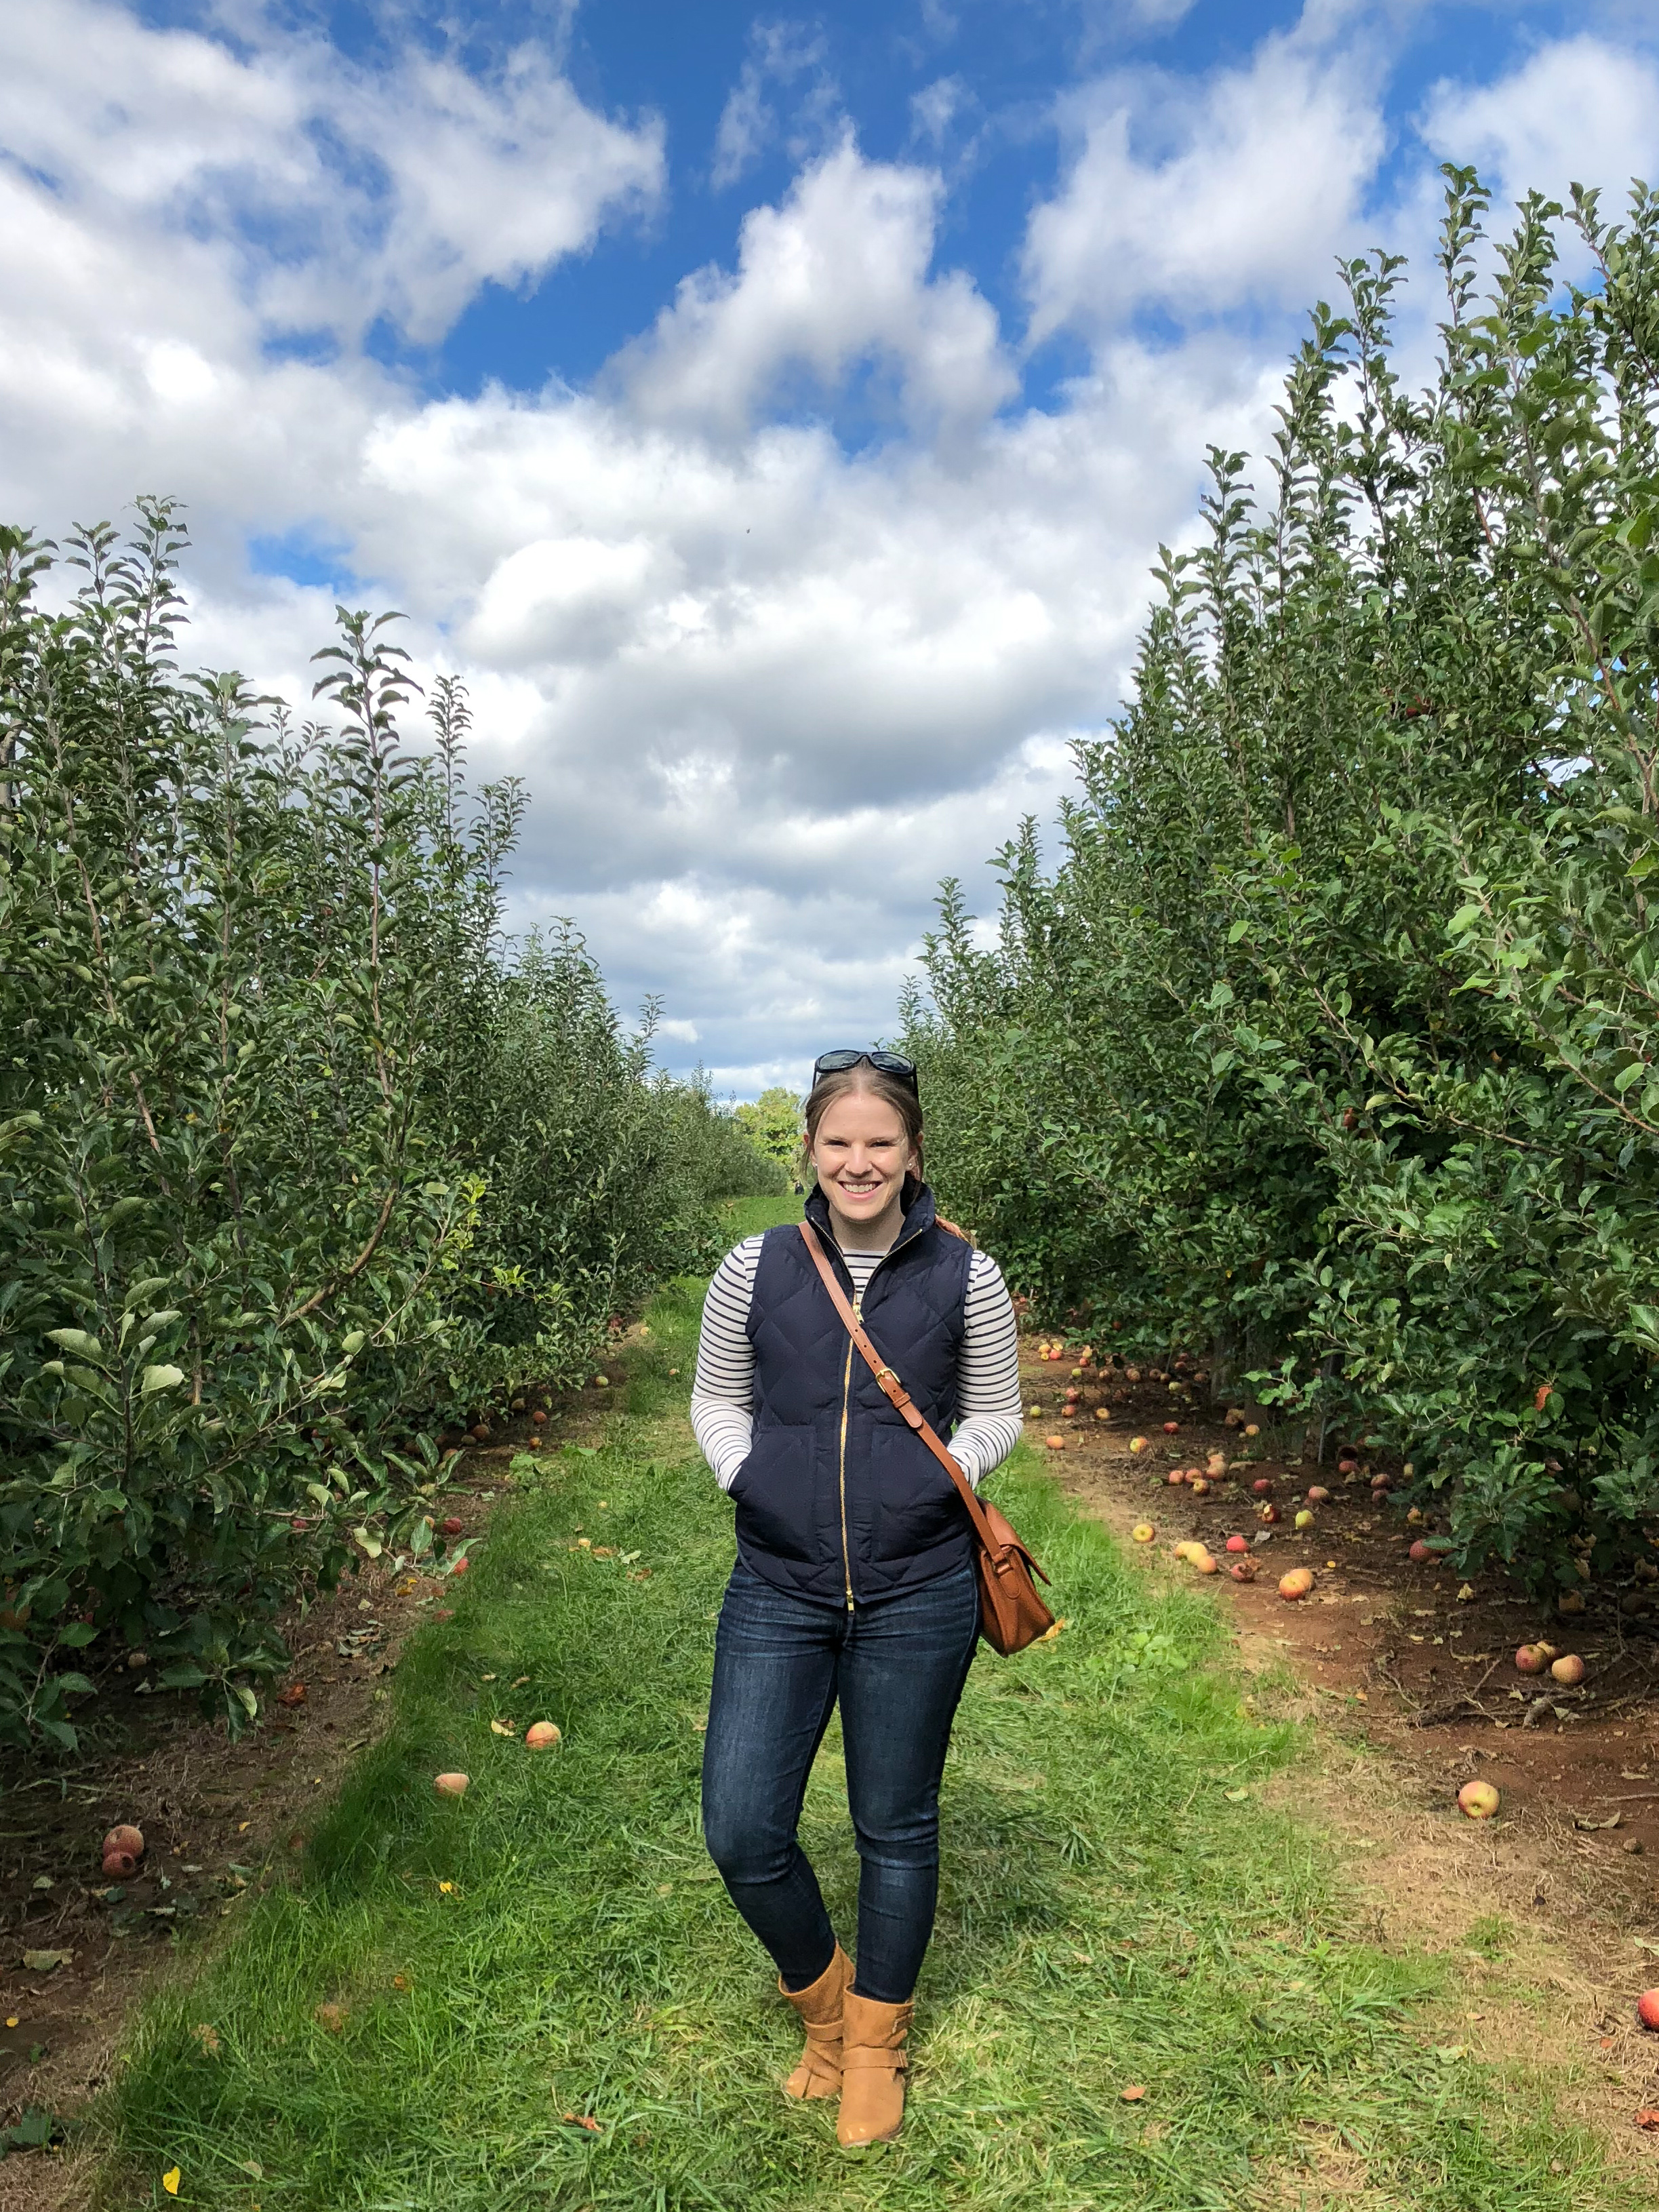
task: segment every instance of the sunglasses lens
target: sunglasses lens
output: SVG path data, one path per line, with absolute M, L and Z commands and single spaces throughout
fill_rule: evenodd
M 906 1082 L 919 1091 L 915 1065 L 904 1056 L 883 1050 L 849 1048 L 838 1048 L 820 1055 L 814 1064 L 813 1084 L 830 1073 L 844 1072 L 865 1061 L 883 1073 Z

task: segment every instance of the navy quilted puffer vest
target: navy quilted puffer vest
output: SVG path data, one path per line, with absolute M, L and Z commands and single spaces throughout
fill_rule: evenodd
M 740 1559 L 762 1578 L 796 1595 L 836 1607 L 878 1602 L 953 1570 L 971 1559 L 971 1524 L 948 1475 L 890 1405 L 850 1341 L 796 1226 L 766 1231 L 747 1325 L 756 1358 L 751 1449 L 732 1485 Z M 937 1225 L 933 1195 L 925 1184 L 906 1184 L 906 1212 L 898 1239 L 868 1280 L 860 1316 L 872 1340 L 933 1428 L 947 1440 L 953 1428 L 971 1246 Z M 836 1251 L 826 1200 L 815 1189 L 805 1206 L 850 1299 L 852 1284 Z

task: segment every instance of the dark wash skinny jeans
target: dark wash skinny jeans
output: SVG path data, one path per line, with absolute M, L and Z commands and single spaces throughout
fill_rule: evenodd
M 787 1988 L 805 1988 L 831 1964 L 836 1940 L 815 1875 L 796 1837 L 809 1770 L 839 1698 L 849 1803 L 860 1861 L 855 1990 L 877 2002 L 902 2003 L 911 1996 L 932 1931 L 939 1883 L 938 1793 L 950 1732 L 975 1645 L 979 1620 L 977 1576 L 971 1563 L 892 1599 L 849 1612 L 810 1602 L 778 1589 L 738 1562 L 721 1607 L 703 1764 L 702 1813 L 707 1845 L 738 1910 L 775 1960 Z

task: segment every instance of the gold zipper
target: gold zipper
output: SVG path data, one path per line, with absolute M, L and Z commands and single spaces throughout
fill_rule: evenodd
M 848 1538 L 846 1492 L 846 1457 L 850 1407 L 850 1378 L 854 1346 L 849 1335 L 844 1370 L 839 1462 L 839 1495 L 847 1610 L 854 1611 L 854 1601 L 850 1573 L 850 1554 Z M 854 1313 L 860 1310 L 855 1300 Z

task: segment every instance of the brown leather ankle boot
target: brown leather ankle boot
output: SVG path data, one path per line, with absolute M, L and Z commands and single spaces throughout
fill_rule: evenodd
M 886 2004 L 862 1997 L 849 1987 L 843 1998 L 842 2061 L 842 2088 L 837 2132 L 840 2144 L 848 2147 L 893 2139 L 901 2131 L 905 2102 L 906 2038 L 914 2012 L 912 2003 Z
M 837 1942 L 830 1964 L 821 1976 L 805 1989 L 792 1991 L 780 1980 L 778 1988 L 801 2018 L 807 2037 L 801 2061 L 784 2082 L 785 2094 L 797 2099 L 819 2099 L 838 2095 L 842 2087 L 843 1996 L 853 1978 L 854 1966 Z

